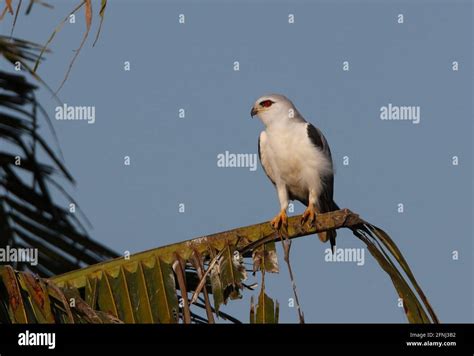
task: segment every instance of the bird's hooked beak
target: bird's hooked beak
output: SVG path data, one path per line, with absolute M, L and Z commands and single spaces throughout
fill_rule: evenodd
M 252 107 L 250 114 L 252 118 L 256 115 L 257 115 L 258 111 L 255 107 Z

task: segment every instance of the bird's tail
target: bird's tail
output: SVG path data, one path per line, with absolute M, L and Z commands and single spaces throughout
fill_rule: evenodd
M 333 253 L 335 252 L 336 241 L 336 237 L 337 235 L 336 230 L 328 230 L 330 231 L 326 231 L 318 233 L 319 238 L 322 242 L 326 242 L 329 240 L 330 242 L 332 254 Z M 333 201 L 332 200 L 331 209 L 328 211 L 332 211 L 339 210 L 339 206 Z
M 321 241 L 324 242 L 330 241 L 331 249 L 331 250 L 334 255 L 336 243 L 336 237 L 337 235 L 336 230 L 330 230 L 328 231 L 318 233 L 318 235 Z M 356 237 L 360 237 L 363 231 L 364 232 L 371 234 L 363 224 L 359 224 L 361 225 L 355 225 L 350 228 L 353 233 Z M 331 211 L 339 210 L 340 209 L 338 205 L 333 201 L 332 204 Z
M 319 239 L 323 242 L 327 242 L 328 240 L 330 241 L 331 249 L 332 253 L 334 253 L 336 242 L 336 238 L 337 234 L 335 230 L 329 230 L 331 231 L 327 231 L 318 233 Z

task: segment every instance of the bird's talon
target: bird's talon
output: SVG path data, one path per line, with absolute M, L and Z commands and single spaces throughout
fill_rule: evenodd
M 301 219 L 301 224 L 303 225 L 307 222 L 309 223 L 310 227 L 313 227 L 313 225 L 316 219 L 316 213 L 315 209 L 311 204 L 305 211 Z
M 285 211 L 283 209 L 271 222 L 272 227 L 276 230 L 285 229 L 287 228 L 288 224 L 288 219 Z

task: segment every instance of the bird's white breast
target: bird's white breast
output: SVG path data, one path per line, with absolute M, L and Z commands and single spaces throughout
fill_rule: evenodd
M 262 164 L 265 164 L 264 157 L 268 158 L 266 164 L 270 166 L 272 174 L 269 174 L 275 182 L 279 181 L 287 186 L 289 191 L 296 197 L 307 198 L 308 190 L 313 190 L 318 197 L 322 189 L 321 176 L 330 172 L 332 168 L 329 160 L 311 141 L 307 133 L 307 122 L 292 122 L 286 125 L 267 127 L 266 131 L 262 132 L 265 136 L 263 142 L 261 135 Z

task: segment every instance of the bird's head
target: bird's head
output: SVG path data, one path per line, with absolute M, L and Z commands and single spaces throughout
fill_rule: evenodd
M 296 110 L 293 104 L 289 99 L 282 95 L 276 94 L 269 94 L 261 97 L 256 101 L 251 110 L 251 115 L 252 117 L 256 116 L 267 126 L 278 123 L 284 123 L 290 120 L 299 115 Z

